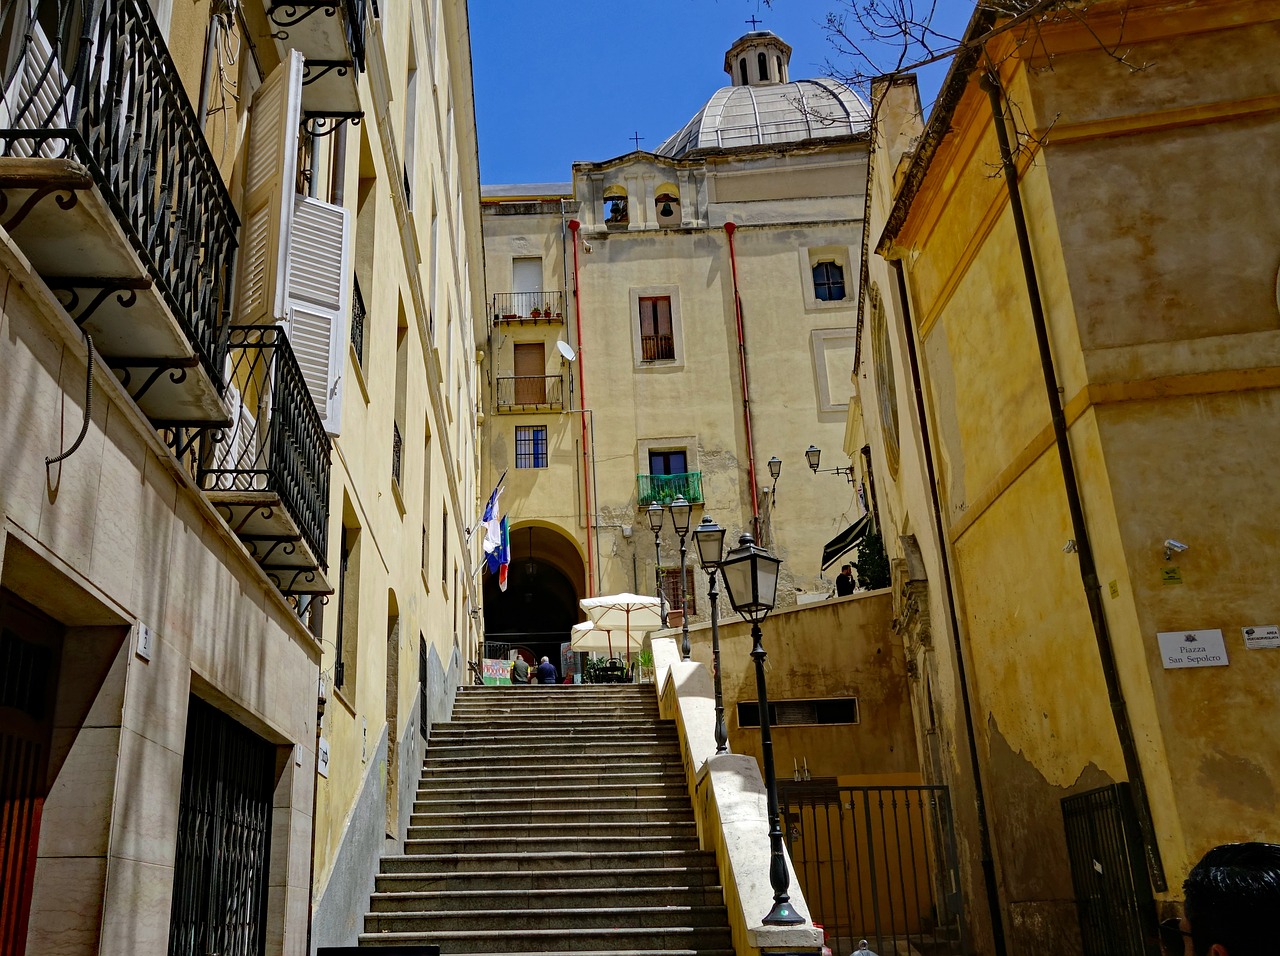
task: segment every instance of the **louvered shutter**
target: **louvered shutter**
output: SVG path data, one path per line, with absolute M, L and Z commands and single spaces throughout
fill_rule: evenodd
M 287 263 L 285 253 L 293 214 L 301 108 L 303 56 L 294 49 L 259 88 L 252 103 L 245 175 L 244 226 L 238 267 L 240 272 L 238 324 L 267 325 L 287 317 L 285 291 Z
M 289 245 L 287 291 L 289 340 L 328 434 L 338 436 L 340 429 L 342 372 L 344 368 L 351 287 L 351 217 L 348 209 L 300 195 L 295 202 Z
M 20 129 L 65 128 L 69 125 L 69 105 L 74 95 L 69 80 L 55 56 L 53 48 L 40 24 L 33 20 L 28 24 L 30 41 L 24 50 L 16 72 L 5 91 L 0 108 L 0 126 Z M 11 153 L 16 156 L 31 156 L 35 151 L 33 142 L 16 140 Z M 40 156 L 57 156 L 62 147 L 57 142 L 46 142 L 37 149 Z

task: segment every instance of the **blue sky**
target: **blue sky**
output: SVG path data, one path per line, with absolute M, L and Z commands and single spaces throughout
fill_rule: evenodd
M 651 151 L 695 114 L 716 89 L 730 82 L 722 67 L 724 53 L 734 40 L 753 28 L 746 21 L 753 16 L 793 47 L 790 74 L 794 79 L 824 75 L 826 61 L 835 56 L 823 28 L 826 13 L 837 5 L 829 0 L 776 0 L 771 8 L 755 0 L 470 0 L 470 21 L 482 184 L 569 181 L 573 160 L 603 160 L 634 150 L 633 133 L 640 134 L 639 148 Z M 941 0 L 945 20 L 962 26 L 972 8 L 972 0 Z M 941 76 L 922 80 L 923 92 L 930 98 Z

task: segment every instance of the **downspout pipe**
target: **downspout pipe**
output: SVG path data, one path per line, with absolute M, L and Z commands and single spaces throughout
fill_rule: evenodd
M 729 220 L 723 227 L 727 236 L 730 256 L 734 299 L 734 306 L 743 409 L 744 426 L 748 464 L 748 473 L 751 498 L 753 533 L 756 540 L 761 540 L 761 525 L 750 399 L 750 388 L 744 325 L 739 287 L 734 240 L 735 223 Z
M 580 417 L 581 425 L 583 487 L 585 502 L 584 515 L 586 527 L 587 567 L 587 596 L 595 596 L 595 566 L 592 533 L 592 494 L 593 472 L 590 466 L 594 450 L 589 448 L 588 424 L 585 414 Z M 574 301 L 575 325 L 579 387 L 579 404 L 584 409 L 588 407 L 585 392 L 585 371 L 581 316 L 581 302 L 579 288 L 579 230 L 582 223 L 572 218 L 567 225 L 573 237 L 573 285 L 572 290 Z
M 1167 882 L 1156 838 L 1145 781 L 1117 670 L 1113 646 L 1102 602 L 1101 589 L 1086 523 L 1063 411 L 1030 241 L 1020 194 L 1019 177 L 1010 146 L 999 78 L 989 70 L 980 80 L 980 86 L 988 95 L 1022 263 L 1031 313 L 1073 532 L 1076 543 L 1081 577 L 1107 690 L 1109 702 L 1129 781 L 1137 821 L 1143 840 L 1149 878 L 1155 891 L 1167 890 Z
M 935 534 L 938 542 L 938 551 L 951 634 L 971 773 L 973 778 L 978 827 L 980 862 L 987 903 L 995 956 L 1006 956 L 1007 951 L 1000 900 L 992 849 L 981 765 L 977 745 L 967 670 L 938 491 L 938 485 L 914 332 L 903 267 L 901 260 L 891 260 L 890 265 L 895 275 L 917 415 L 918 419 Z

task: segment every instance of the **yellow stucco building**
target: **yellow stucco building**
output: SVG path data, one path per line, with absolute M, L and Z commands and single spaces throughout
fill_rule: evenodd
M 981 15 L 970 24 L 971 53 L 958 56 L 926 123 L 909 77 L 878 85 L 871 165 L 868 278 L 860 315 L 859 410 L 850 416 L 846 451 L 872 444 L 882 525 L 894 564 L 895 616 L 905 637 L 925 773 L 957 788 L 973 936 L 987 952 L 1001 931 L 1009 952 L 1098 952 L 1103 936 L 1139 946 L 1197 858 L 1216 842 L 1276 838 L 1277 738 L 1267 731 L 1280 659 L 1274 638 L 1273 537 L 1266 525 L 1278 488 L 1257 459 L 1275 432 L 1278 241 L 1274 170 L 1252 159 L 1274 153 L 1280 133 L 1273 62 L 1279 25 L 1272 5 L 1219 0 L 1169 5 L 1137 1 L 1080 5 L 1012 27 Z M 994 891 L 995 919 L 984 919 L 985 884 Z

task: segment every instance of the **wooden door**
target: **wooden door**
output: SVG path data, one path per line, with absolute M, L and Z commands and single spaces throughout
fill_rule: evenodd
M 514 346 L 515 352 L 515 405 L 541 405 L 546 403 L 545 352 L 544 343 L 518 343 Z

